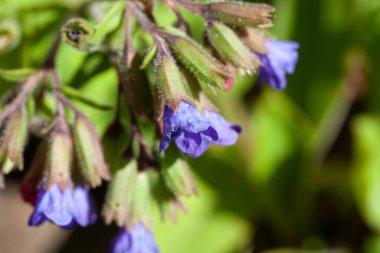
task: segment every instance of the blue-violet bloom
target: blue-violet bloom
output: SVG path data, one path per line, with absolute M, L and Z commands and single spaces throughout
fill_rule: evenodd
M 258 81 L 261 85 L 261 83 L 268 82 L 273 88 L 283 90 L 286 86 L 286 73 L 290 74 L 294 73 L 296 64 L 298 60 L 298 54 L 297 50 L 299 47 L 299 43 L 292 41 L 280 41 L 272 39 L 266 42 L 266 46 L 268 51 L 268 55 L 261 54 L 257 54 L 259 57 L 262 63 L 260 68 Z
M 34 210 L 30 217 L 29 222 L 29 226 L 39 226 L 47 220 L 63 228 L 70 229 L 76 224 L 78 224 L 83 227 L 87 226 L 95 222 L 97 216 L 90 195 L 89 190 L 80 185 L 77 185 L 73 188 L 69 186 L 65 191 L 62 191 L 56 183 L 50 189 L 46 190 L 44 187 L 40 189 L 36 202 Z
M 204 115 L 201 115 L 194 106 L 182 100 L 179 105 L 178 109 L 174 113 L 174 110 L 168 106 L 165 107 L 163 118 L 164 123 L 163 138 L 160 144 L 160 153 L 166 150 L 172 141 L 175 141 L 179 149 L 190 156 L 195 158 L 201 156 L 211 144 L 221 145 L 222 146 L 232 145 L 237 141 L 238 133 L 242 130 L 239 126 L 231 124 L 222 117 L 219 113 L 205 109 Z
M 133 227 L 129 232 L 124 228 L 120 229 L 118 234 L 113 241 L 111 245 L 111 253 L 158 253 L 159 251 L 154 239 L 153 235 L 143 224 L 139 223 Z

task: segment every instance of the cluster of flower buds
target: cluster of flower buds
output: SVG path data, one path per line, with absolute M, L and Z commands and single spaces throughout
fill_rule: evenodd
M 29 226 L 37 226 L 48 220 L 63 228 L 70 228 L 77 224 L 84 226 L 91 224 L 96 220 L 97 215 L 93 206 L 88 187 L 95 187 L 101 184 L 102 179 L 109 180 L 111 175 L 105 162 L 100 139 L 96 132 L 95 127 L 87 117 L 78 111 L 64 95 L 59 92 L 59 80 L 56 72 L 47 65 L 46 68 L 32 75 L 17 87 L 9 98 L 10 102 L 0 114 L 2 126 L 2 132 L 0 148 L 0 170 L 2 175 L 10 173 L 14 169 L 24 170 L 23 154 L 30 133 L 37 137 L 40 143 L 36 150 L 33 163 L 29 166 L 29 170 L 21 189 L 24 199 L 34 205 L 35 209 L 31 215 L 29 222 Z M 46 111 L 46 106 L 43 101 L 53 94 L 55 98 L 55 104 L 50 108 L 53 113 L 49 115 Z M 72 109 L 75 116 L 71 119 L 67 116 L 69 105 Z M 37 93 L 42 94 L 42 98 L 36 99 Z M 0 187 L 4 188 L 3 179 Z M 50 88 L 47 84 L 52 84 Z
M 34 210 L 29 220 L 29 225 L 36 226 L 47 220 L 63 228 L 72 228 L 75 224 L 86 226 L 94 223 L 97 217 L 90 195 L 89 188 L 97 187 L 105 180 L 110 180 L 102 215 L 108 224 L 114 221 L 121 228 L 110 249 L 114 253 L 159 252 L 151 232 L 152 222 L 151 206 L 153 201 L 159 206 L 162 216 L 175 221 L 177 210 L 187 210 L 180 199 L 196 194 L 196 185 L 185 157 L 199 158 L 211 145 L 228 146 L 237 143 L 241 127 L 226 120 L 212 103 L 210 98 L 219 92 L 232 89 L 236 80 L 247 74 L 252 75 L 258 72 L 258 83 L 267 83 L 275 89 L 284 89 L 286 85 L 286 73 L 293 73 L 298 56 L 298 43 L 290 41 L 279 41 L 268 36 L 268 28 L 272 26 L 271 16 L 275 9 L 269 5 L 232 2 L 199 3 L 186 0 L 162 0 L 167 12 L 175 13 L 177 21 L 169 27 L 159 27 L 153 18 L 155 9 L 148 2 L 127 0 L 92 3 L 91 20 L 96 20 L 96 25 L 81 18 L 70 19 L 60 30 L 61 40 L 78 49 L 89 53 L 98 52 L 110 54 L 110 62 L 118 74 L 119 90 L 115 107 L 115 117 L 105 134 L 103 144 L 97 133 L 96 125 L 75 107 L 70 99 L 74 98 L 89 105 L 97 105 L 78 91 L 61 87 L 54 65 L 54 56 L 60 41 L 55 42 L 41 70 L 31 75 L 10 93 L 0 113 L 1 140 L 0 145 L 0 188 L 4 188 L 3 175 L 15 169 L 23 169 L 23 152 L 30 134 L 40 140 L 34 159 L 28 166 L 28 171 L 21 189 L 24 199 L 34 205 Z M 205 24 L 203 41 L 197 41 L 191 37 L 189 29 L 191 21 L 182 16 L 184 9 L 202 17 Z M 0 48 L 4 37 L 0 32 Z M 106 162 L 112 166 L 110 171 Z

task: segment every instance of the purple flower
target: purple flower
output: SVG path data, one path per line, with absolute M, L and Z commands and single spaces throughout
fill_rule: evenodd
M 273 88 L 283 90 L 286 86 L 286 73 L 292 74 L 294 73 L 296 64 L 298 60 L 298 54 L 297 49 L 299 48 L 299 44 L 297 42 L 289 41 L 284 41 L 270 40 L 266 42 L 266 46 L 268 50 L 268 55 L 258 54 L 262 63 L 260 70 L 258 82 L 261 83 L 268 82 Z
M 141 224 L 137 224 L 129 232 L 124 228 L 120 229 L 118 234 L 113 241 L 111 245 L 111 253 L 158 253 L 159 251 L 152 234 L 149 230 L 145 228 L 145 226 Z
M 185 101 L 181 101 L 178 109 L 175 113 L 169 106 L 165 106 L 164 117 L 163 115 L 164 125 L 163 138 L 160 144 L 160 153 L 167 149 L 171 142 L 175 140 L 177 146 L 185 153 L 192 157 L 199 157 L 204 153 L 211 144 L 222 145 L 220 146 L 233 145 L 237 140 L 238 134 L 242 129 L 238 126 L 230 123 L 224 119 L 221 115 L 216 112 L 206 110 L 203 116 L 191 105 Z
M 89 190 L 77 184 L 74 188 L 68 187 L 64 192 L 56 184 L 48 190 L 41 188 L 36 202 L 35 208 L 29 219 L 29 226 L 38 226 L 47 220 L 48 220 L 63 228 L 70 229 L 76 224 L 78 224 L 83 227 L 91 224 L 96 221 L 97 215 L 93 207 L 89 192 Z

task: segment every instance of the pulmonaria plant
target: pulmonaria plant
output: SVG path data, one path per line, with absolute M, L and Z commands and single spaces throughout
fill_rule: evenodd
M 154 253 L 158 251 L 151 228 L 152 224 L 151 206 L 154 201 L 159 207 L 162 217 L 175 220 L 178 211 L 187 210 L 181 200 L 196 193 L 196 185 L 186 158 L 197 158 L 203 155 L 211 145 L 228 146 L 237 143 L 242 127 L 230 122 L 217 105 L 223 102 L 218 99 L 220 93 L 234 88 L 235 82 L 246 75 L 258 74 L 258 83 L 268 82 L 274 89 L 284 89 L 286 85 L 286 74 L 294 73 L 298 55 L 298 43 L 289 41 L 279 41 L 269 36 L 268 29 L 273 25 L 271 19 L 274 8 L 268 5 L 233 2 L 221 2 L 203 3 L 184 0 L 162 0 L 166 10 L 151 8 L 150 3 L 126 0 L 87 3 L 77 10 L 91 8 L 88 14 L 68 20 L 62 27 L 40 67 L 25 78 L 0 100 L 0 190 L 5 188 L 3 176 L 17 169 L 28 169 L 21 189 L 24 199 L 35 207 L 28 222 L 30 226 L 37 226 L 47 221 L 67 230 L 76 225 L 84 227 L 96 222 L 97 214 L 90 195 L 90 189 L 100 186 L 103 181 L 110 181 L 104 207 L 102 212 L 107 224 L 114 222 L 121 228 L 111 247 L 111 253 Z M 118 87 L 114 105 L 110 106 L 94 100 L 75 88 L 79 80 L 90 79 L 95 73 L 85 77 L 89 69 L 103 69 L 103 66 L 79 71 L 74 81 L 63 84 L 55 64 L 57 51 L 63 42 L 85 53 L 90 60 L 93 54 L 109 56 L 110 61 L 101 63 L 116 70 Z M 107 126 L 102 140 L 98 133 L 98 129 L 104 129 L 104 125 L 91 120 L 92 114 L 86 115 L 77 106 L 78 102 L 99 110 L 112 111 L 113 119 Z M 192 20 L 182 17 L 182 8 L 203 18 L 205 25 L 204 40 L 198 41 L 194 39 L 188 29 Z M 6 37 L 8 44 L 5 50 L 16 50 L 21 34 L 16 32 L 14 22 L 10 28 L 2 24 L 0 36 Z M 153 17 L 164 16 L 172 11 L 178 19 L 170 27 L 160 28 Z M 29 147 L 34 153 L 33 162 L 24 164 L 24 152 L 30 138 L 39 142 L 38 148 Z M 157 11 L 167 12 L 155 15 Z

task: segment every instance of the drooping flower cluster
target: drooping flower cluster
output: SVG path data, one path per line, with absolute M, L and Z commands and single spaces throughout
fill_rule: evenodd
M 31 75 L 12 92 L 0 114 L 0 189 L 4 188 L 3 176 L 16 168 L 23 170 L 23 154 L 30 133 L 41 139 L 32 164 L 26 166 L 29 170 L 21 189 L 24 199 L 35 207 L 29 219 L 29 226 L 38 226 L 48 221 L 68 230 L 76 225 L 84 227 L 95 223 L 97 216 L 90 194 L 90 189 L 101 185 L 103 180 L 110 180 L 103 212 L 106 223 L 115 222 L 121 228 L 111 247 L 111 253 L 157 253 L 158 249 L 150 229 L 152 221 L 151 204 L 154 199 L 158 205 L 163 217 L 175 220 L 177 211 L 184 210 L 182 198 L 193 195 L 196 191 L 196 185 L 189 166 L 181 152 L 193 158 L 201 157 L 211 145 L 226 146 L 234 145 L 238 140 L 241 127 L 228 121 L 211 101 L 212 95 L 217 104 L 224 103 L 213 95 L 232 89 L 241 75 L 258 73 L 258 83 L 268 83 L 273 88 L 283 90 L 286 86 L 286 74 L 293 74 L 298 57 L 298 43 L 289 41 L 278 41 L 268 36 L 266 29 L 272 25 L 270 17 L 275 8 L 267 5 L 230 2 L 197 3 L 186 0 L 172 0 L 163 2 L 177 17 L 178 21 L 170 30 L 158 27 L 145 2 L 121 1 L 110 1 L 99 7 L 98 3 L 93 3 L 93 13 L 103 14 L 91 18 L 99 22 L 95 27 L 82 18 L 71 19 L 61 28 L 61 39 L 70 45 L 89 54 L 111 52 L 112 66 L 116 71 L 119 85 L 115 108 L 103 105 L 69 86 L 62 87 L 54 62 L 59 40 L 54 43 L 40 70 Z M 114 110 L 114 119 L 107 129 L 102 143 L 97 133 L 97 126 L 72 103 L 71 98 L 101 110 Z M 205 41 L 195 41 L 187 30 L 188 25 L 176 8 L 184 8 L 205 19 Z M 131 16 L 136 19 L 139 29 L 146 31 L 131 34 Z M 40 108 L 40 101 L 45 99 L 54 104 L 48 110 Z M 150 126 L 158 135 L 147 133 L 142 124 Z M 124 18 L 123 25 L 110 17 Z M 106 162 L 106 157 L 113 166 L 111 173 Z M 145 41 L 136 48 L 132 41 Z M 147 39 L 138 36 L 151 36 L 152 40 Z M 37 100 L 35 110 L 30 109 L 34 104 Z M 103 143 L 108 151 L 103 153 Z
M 39 194 L 35 204 L 35 208 L 28 222 L 30 226 L 39 226 L 47 220 L 65 229 L 70 229 L 77 224 L 84 227 L 94 223 L 97 219 L 97 215 L 90 197 L 89 190 L 77 184 L 75 187 L 69 187 L 63 191 L 56 184 L 47 190 L 44 187 L 39 190 Z

